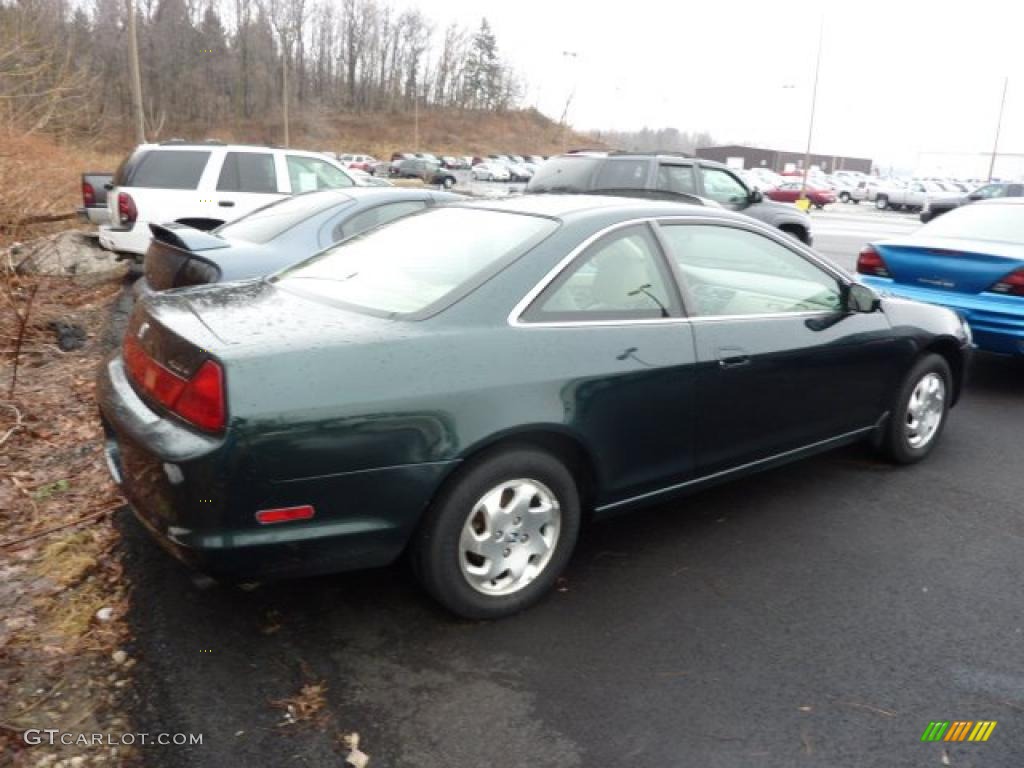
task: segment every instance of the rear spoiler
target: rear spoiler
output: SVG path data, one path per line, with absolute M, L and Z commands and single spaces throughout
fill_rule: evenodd
M 171 223 L 160 225 L 151 223 L 149 226 L 155 240 L 165 243 L 177 249 L 193 252 L 229 247 L 229 243 L 219 236 L 179 223 Z

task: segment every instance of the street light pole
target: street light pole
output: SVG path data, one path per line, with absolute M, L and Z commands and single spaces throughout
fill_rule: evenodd
M 817 52 L 814 79 L 812 91 L 812 97 L 807 140 L 804 161 L 804 170 L 801 191 L 801 198 L 806 199 L 807 180 L 809 170 L 811 146 L 812 142 L 816 103 L 822 48 L 824 17 L 824 13 L 822 13 L 820 20 Z
M 567 117 L 570 105 L 575 95 L 576 86 L 574 77 L 572 88 L 568 96 L 563 110 L 562 117 L 561 141 L 563 154 L 568 151 L 567 141 Z M 578 57 L 578 53 L 573 51 L 562 51 L 563 59 L 570 57 L 575 61 Z
M 988 181 L 991 182 L 994 174 L 994 166 L 998 151 L 998 147 L 1005 104 L 1008 85 L 1008 76 L 1004 78 L 1004 86 L 998 116 L 994 142 L 990 162 L 988 174 Z

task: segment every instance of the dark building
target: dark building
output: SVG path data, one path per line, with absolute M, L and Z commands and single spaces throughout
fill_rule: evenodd
M 744 169 L 765 168 L 780 173 L 787 169 L 787 165 L 791 164 L 794 169 L 802 170 L 805 156 L 803 152 L 790 152 L 738 145 L 723 145 L 696 148 L 696 156 L 723 163 L 735 158 L 742 158 Z M 827 174 L 839 170 L 859 171 L 869 175 L 872 169 L 872 160 L 868 158 L 861 158 L 810 153 L 810 165 L 818 167 Z

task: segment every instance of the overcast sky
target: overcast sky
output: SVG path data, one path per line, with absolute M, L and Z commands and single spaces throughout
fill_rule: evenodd
M 1024 3 L 990 0 L 951 3 L 946 0 L 873 0 L 798 2 L 732 0 L 592 2 L 571 0 L 421 0 L 417 4 L 438 23 L 438 35 L 449 20 L 476 26 L 485 15 L 496 32 L 501 54 L 520 70 L 528 85 L 525 102 L 558 119 L 568 95 L 576 87 L 568 121 L 579 128 L 629 129 L 672 126 L 685 130 L 707 130 L 723 143 L 750 141 L 782 149 L 803 150 L 806 140 L 820 15 L 824 9 L 824 38 L 813 149 L 825 153 L 873 157 L 879 164 L 915 165 L 920 154 L 991 151 L 1004 76 L 1010 77 L 1000 150 L 1024 154 Z

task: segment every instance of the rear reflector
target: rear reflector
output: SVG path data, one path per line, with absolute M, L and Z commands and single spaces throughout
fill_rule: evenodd
M 314 508 L 310 505 L 263 510 L 257 512 L 256 517 L 257 521 L 262 524 L 268 524 L 311 519 L 314 515 Z
M 996 283 L 989 288 L 989 291 L 1003 294 L 1019 296 L 1024 296 L 1024 269 L 1019 269 L 1002 278 Z
M 226 422 L 226 408 L 223 381 L 223 372 L 220 365 L 212 360 L 206 360 L 189 379 L 185 379 L 167 369 L 147 354 L 135 336 L 129 333 L 125 338 L 122 352 L 125 366 L 133 380 L 145 393 L 173 412 L 192 424 L 206 431 L 215 432 L 223 430 Z
M 859 252 L 857 263 L 857 272 L 863 274 L 885 277 L 890 277 L 890 273 L 884 260 L 881 256 L 871 245 L 867 245 Z

